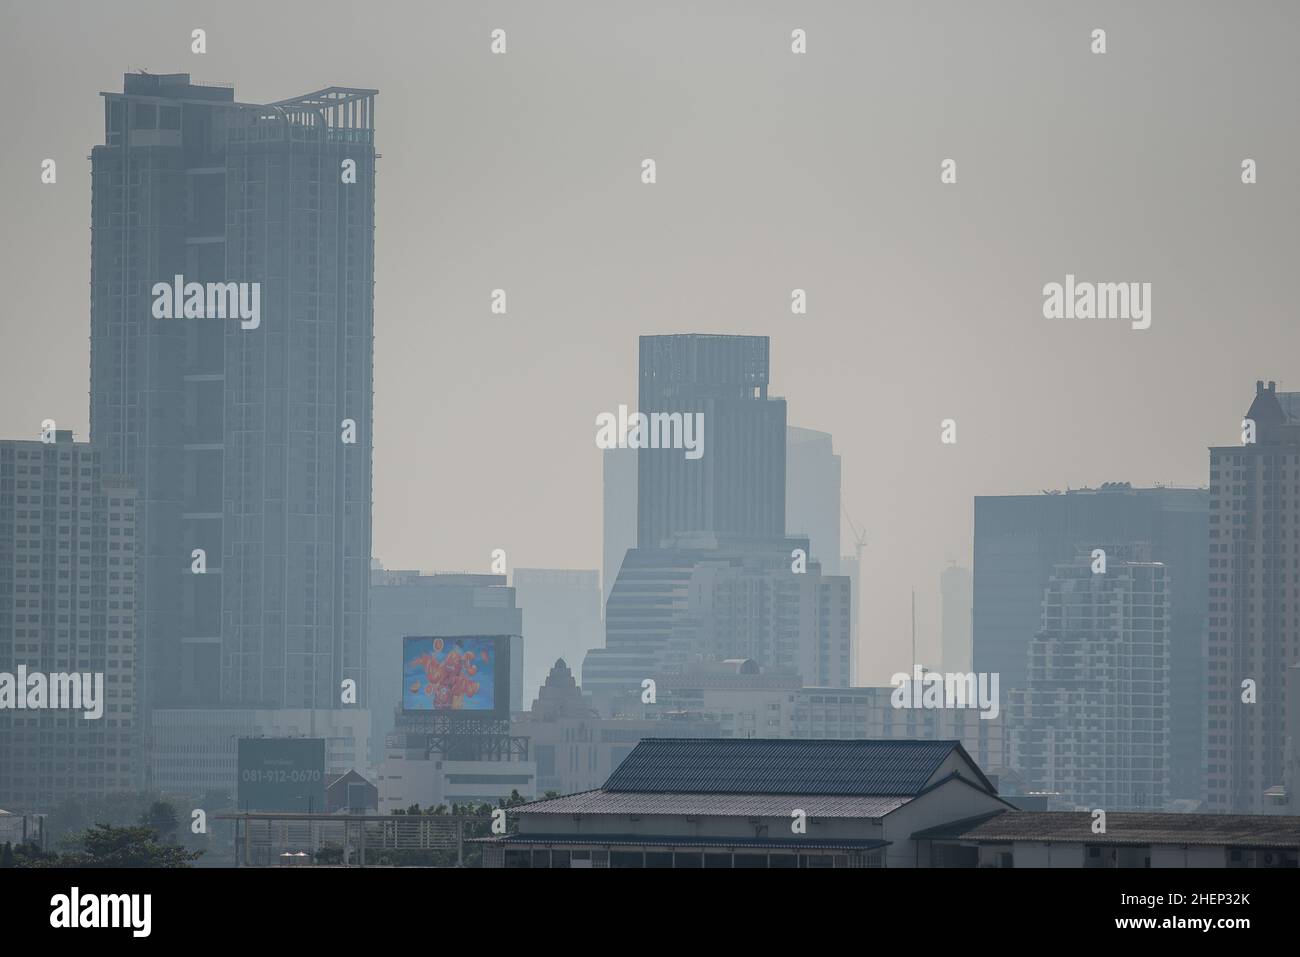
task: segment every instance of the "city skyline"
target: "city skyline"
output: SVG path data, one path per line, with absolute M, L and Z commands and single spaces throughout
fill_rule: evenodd
M 0 876 L 21 868 L 11 910 L 38 925 L 191 932 L 237 891 L 312 935 L 356 927 L 371 941 L 424 868 L 468 890 L 459 869 L 1046 869 L 1092 878 L 1079 884 L 967 874 L 938 892 L 868 876 L 885 917 L 846 915 L 861 928 L 929 926 L 936 902 L 1016 943 L 1100 927 L 1242 928 L 1291 899 L 1249 873 L 1300 869 L 1300 373 L 1276 357 L 1298 353 L 1294 282 L 1300 9 L 1281 0 L 905 3 L 579 0 L 458 2 L 58 0 L 52 9 L 17 4 L 0 37 L 0 78 L 13 90 L 0 159 L 0 703 Z M 635 917 L 654 909 L 617 874 L 582 902 Z M 553 927 L 512 916 L 503 929 L 460 920 L 481 946 Z M 1081 870 L 1182 870 L 1153 889 Z M 169 869 L 121 894 L 105 868 Z M 335 886 L 332 868 L 372 870 L 363 892 Z

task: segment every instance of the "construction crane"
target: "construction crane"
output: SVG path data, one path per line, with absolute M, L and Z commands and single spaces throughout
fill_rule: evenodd
M 858 527 L 854 522 L 844 506 L 842 504 L 842 511 L 847 522 L 854 536 L 855 558 L 858 564 L 859 570 L 861 567 L 861 554 L 866 541 L 865 532 Z

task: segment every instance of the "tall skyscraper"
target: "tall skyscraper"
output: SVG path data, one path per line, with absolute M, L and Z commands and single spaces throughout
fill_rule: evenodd
M 1290 417 L 1279 401 L 1275 383 L 1260 381 L 1246 417 L 1255 429 L 1252 437 L 1244 426 L 1244 444 L 1210 448 L 1209 598 L 1206 755 L 1209 809 L 1224 812 L 1262 812 L 1270 806 L 1265 791 L 1285 783 L 1286 681 L 1288 669 L 1300 660 L 1300 546 L 1296 541 L 1300 522 L 1300 423 Z
M 629 448 L 610 448 L 602 452 L 603 488 L 603 532 L 601 618 L 626 552 L 637 545 L 637 450 Z M 581 661 L 580 657 L 569 660 Z
M 787 427 L 786 510 L 785 526 L 792 534 L 805 535 L 810 539 L 811 556 L 819 561 L 825 574 L 840 575 L 841 483 L 841 457 L 833 451 L 832 436 L 828 433 L 797 427 Z
M 950 672 L 966 672 L 971 670 L 971 617 L 972 587 L 970 570 L 953 564 L 943 570 L 940 578 L 941 620 L 940 655 L 943 670 Z
M 704 455 L 692 461 L 679 449 L 638 449 L 638 545 L 625 554 L 606 606 L 604 647 L 592 649 L 583 660 L 582 686 L 595 696 L 607 699 L 640 690 L 645 679 L 681 668 L 695 659 L 751 658 L 770 669 L 803 674 L 805 681 L 828 686 L 848 686 L 851 680 L 851 582 L 846 578 L 824 574 L 807 537 L 785 537 L 786 451 L 785 400 L 767 398 L 770 346 L 766 337 L 682 335 L 640 338 L 641 413 L 704 413 Z
M 138 487 L 139 631 L 143 701 L 148 708 L 224 706 L 325 709 L 339 707 L 341 682 L 352 678 L 363 696 L 371 526 L 373 282 L 374 278 L 374 90 L 333 87 L 268 105 L 237 103 L 233 89 L 192 83 L 188 74 L 150 75 L 126 74 L 122 93 L 104 93 L 105 141 L 92 152 L 91 434 L 106 471 L 128 475 Z M 229 317 L 238 299 L 240 322 Z
M 1180 585 L 1167 579 L 1165 565 L 1150 561 L 1150 545 L 1095 543 L 1081 546 L 1073 561 L 1058 565 L 1045 590 L 1042 605 L 1042 626 L 1030 644 L 1026 688 L 1009 693 L 1013 764 L 1035 789 L 1059 794 L 1064 801 L 1079 807 L 1124 810 L 1160 810 L 1167 797 L 1170 598 Z M 1105 551 L 1106 569 L 1100 573 L 1093 557 L 1095 546 Z
M 103 471 L 100 455 L 89 444 L 73 442 L 71 431 L 57 431 L 53 441 L 0 441 L 0 669 L 13 684 L 0 711 L 0 807 L 46 811 L 65 798 L 135 790 L 139 785 L 140 733 L 136 719 L 135 658 L 136 518 L 134 488 Z M 67 675 L 74 675 L 85 705 L 87 692 L 99 698 L 88 716 L 85 708 L 53 708 L 56 685 L 71 688 Z M 40 709 L 18 707 L 17 695 L 28 705 L 31 676 L 41 675 Z
M 1030 495 L 975 497 L 972 617 L 973 670 L 999 673 L 1002 692 L 1025 687 L 1029 646 L 1040 626 L 1042 597 L 1056 565 L 1072 561 L 1080 544 L 1090 542 L 1144 542 L 1150 544 L 1152 560 L 1162 563 L 1175 586 L 1172 593 L 1170 642 L 1170 757 L 1168 797 L 1195 800 L 1202 799 L 1205 777 L 1203 761 L 1206 588 L 1209 494 L 1205 489 L 1133 488 L 1127 483 L 1108 483 L 1098 488 Z
M 786 400 L 768 397 L 770 341 L 762 336 L 668 335 L 640 337 L 639 378 L 639 413 L 703 413 L 703 456 L 689 460 L 680 449 L 639 449 L 638 454 L 638 546 L 654 548 L 676 533 L 709 532 L 720 535 L 776 539 L 785 534 L 786 456 Z

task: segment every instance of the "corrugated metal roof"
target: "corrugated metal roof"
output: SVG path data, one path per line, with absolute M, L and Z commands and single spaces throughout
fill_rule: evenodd
M 789 817 L 793 810 L 801 809 L 811 818 L 882 818 L 911 799 L 904 796 L 784 795 L 733 795 L 627 792 L 596 790 L 528 804 L 519 809 L 520 815 L 658 815 L 768 817 Z
M 644 738 L 605 782 L 604 791 L 716 794 L 799 794 L 879 796 L 917 794 L 954 749 L 961 749 L 957 741 L 886 740 L 694 739 Z
M 1111 845 L 1148 845 L 1153 844 L 1220 845 L 1247 848 L 1300 848 L 1300 816 L 1189 814 L 1145 812 L 1107 812 L 1105 833 L 1093 833 L 1091 812 L 1006 811 L 988 820 L 942 836 L 957 839 L 996 843 L 1016 841 L 1043 841 Z
M 734 848 L 788 850 L 838 849 L 869 850 L 887 846 L 890 842 L 882 840 L 862 839 L 781 838 L 777 839 L 749 838 L 703 838 L 631 835 L 509 835 L 505 836 L 467 839 L 467 843 L 489 843 L 532 846 L 545 845 L 583 846 L 601 848 L 621 846 L 636 849 L 647 847 L 688 847 L 730 849 Z

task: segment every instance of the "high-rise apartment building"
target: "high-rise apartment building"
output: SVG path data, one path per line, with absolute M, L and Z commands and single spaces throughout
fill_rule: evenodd
M 823 574 L 819 571 L 815 578 L 809 578 L 807 574 L 800 577 L 809 580 L 802 586 L 814 594 L 817 605 L 815 646 L 806 641 L 800 643 L 802 648 L 800 671 L 820 687 L 849 687 L 854 684 L 852 648 L 852 581 L 848 576 Z
M 1090 542 L 1149 543 L 1152 560 L 1163 563 L 1172 582 L 1187 584 L 1174 588 L 1170 610 L 1170 740 L 1169 797 L 1196 801 L 1202 798 L 1205 778 L 1202 745 L 1205 716 L 1205 657 L 1204 652 L 1209 495 L 1205 489 L 1159 487 L 1134 489 L 1129 483 L 1108 483 L 1098 487 L 1030 495 L 975 497 L 972 615 L 972 668 L 978 672 L 999 673 L 1003 694 L 1026 685 L 1029 646 L 1040 627 L 1043 594 L 1057 565 L 1073 561 L 1079 545 Z
M 639 413 L 701 413 L 703 417 L 703 455 L 688 459 L 681 449 L 641 448 L 638 452 L 638 546 L 652 549 L 676 534 L 707 531 L 722 536 L 776 539 L 785 534 L 786 482 L 786 400 L 768 397 L 770 343 L 768 337 L 715 335 L 641 336 L 639 363 Z
M 1260 381 L 1242 427 L 1243 444 L 1210 448 L 1210 485 L 1206 745 L 1209 810 L 1224 812 L 1259 813 L 1269 809 L 1268 791 L 1285 782 L 1287 670 L 1300 661 L 1300 422 L 1288 415 L 1273 383 Z
M 13 684 L 0 716 L 0 807 L 46 811 L 65 798 L 134 790 L 139 784 L 140 761 L 135 679 L 136 508 L 134 487 L 104 471 L 100 454 L 88 444 L 73 442 L 71 431 L 52 432 L 53 441 L 0 441 L 0 669 Z M 69 675 L 75 675 L 84 708 L 64 708 L 63 689 L 71 689 Z M 44 689 L 38 698 L 30 694 L 38 685 Z
M 232 707 L 315 709 L 339 707 L 341 683 L 350 678 L 366 693 L 364 648 L 371 540 L 372 382 L 374 247 L 374 90 L 333 87 L 268 105 L 236 102 L 233 89 L 192 83 L 188 74 L 126 74 L 122 92 L 104 93 L 105 140 L 92 151 L 91 434 L 107 472 L 126 475 L 138 486 L 139 644 L 143 703 L 149 708 Z
M 1150 561 L 1150 545 L 1097 543 L 1082 547 L 1072 562 L 1058 566 L 1043 595 L 1041 627 L 1029 647 L 1027 687 L 1009 694 L 1013 764 L 1034 789 L 1059 795 L 1061 800 L 1079 807 L 1121 810 L 1161 810 L 1167 798 L 1169 714 L 1169 647 L 1171 594 L 1179 587 L 1162 564 Z M 1095 548 L 1104 552 L 1105 570 L 1095 556 Z

